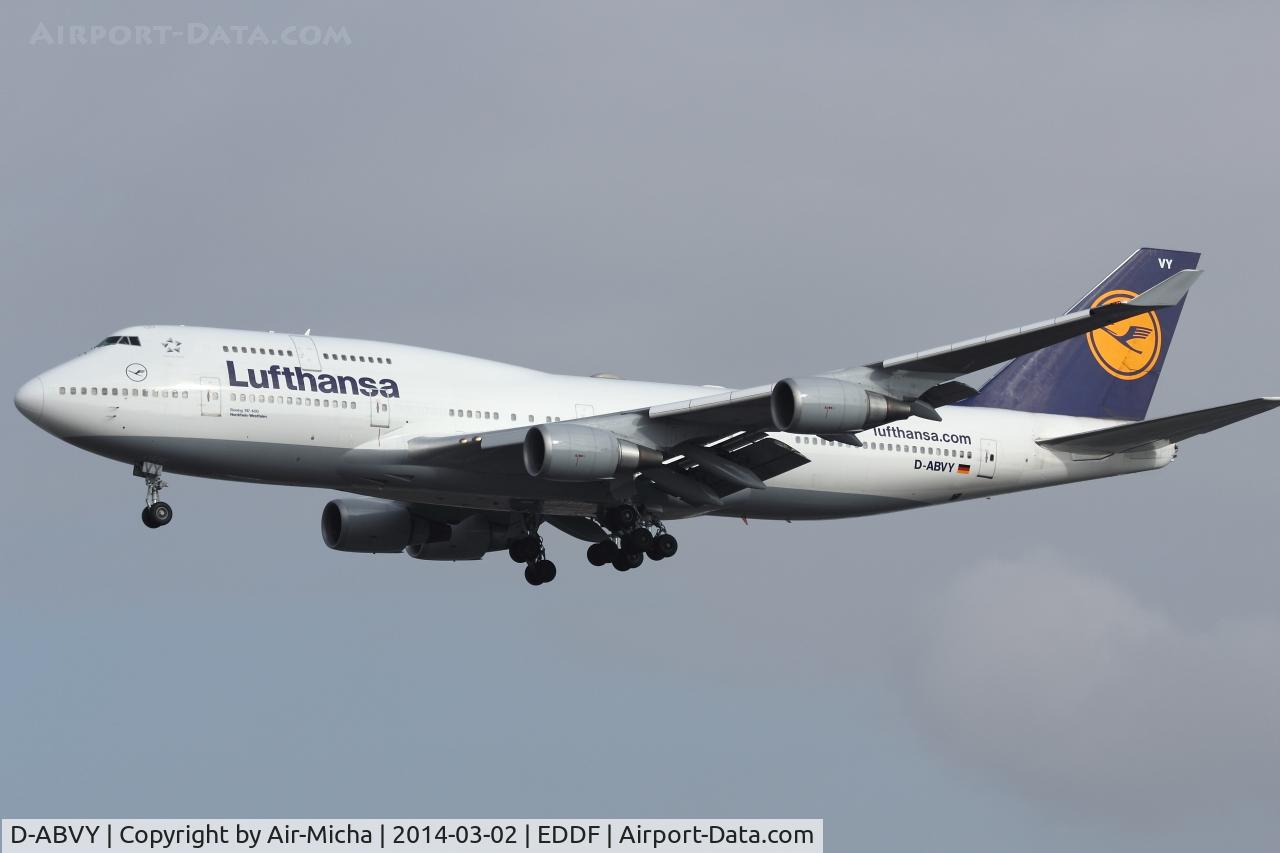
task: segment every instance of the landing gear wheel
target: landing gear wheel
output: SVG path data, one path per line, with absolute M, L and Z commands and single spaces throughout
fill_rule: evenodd
M 528 563 L 536 560 L 542 549 L 542 539 L 537 536 L 529 536 L 517 540 L 510 545 L 508 551 L 509 555 L 514 562 L 521 563 Z
M 653 534 L 647 528 L 638 528 L 628 533 L 624 538 L 624 543 L 627 550 L 633 551 L 639 553 L 643 553 L 653 544 L 654 540 Z
M 620 551 L 611 562 L 614 568 L 621 572 L 626 572 L 641 565 L 644 560 L 644 554 L 639 552 Z
M 629 505 L 624 504 L 615 507 L 610 510 L 608 514 L 609 526 L 615 531 L 624 530 L 633 526 L 638 518 L 638 514 L 635 508 Z
M 678 543 L 675 537 L 669 534 L 663 533 L 655 538 L 649 550 L 651 558 L 655 553 L 660 555 L 659 559 L 669 558 L 675 555 L 678 549 Z
M 155 527 L 161 527 L 166 525 L 172 520 L 173 514 L 171 506 L 165 502 L 158 501 L 149 507 L 151 518 Z
M 531 586 L 537 586 L 543 583 L 543 581 L 535 568 L 535 564 L 530 563 L 525 569 L 524 574 L 525 579 Z
M 557 574 L 557 569 L 555 563 L 549 560 L 543 559 L 535 562 L 533 566 L 535 572 L 539 578 L 541 583 L 548 583 L 554 580 Z
M 589 562 L 595 566 L 603 566 L 611 562 L 617 554 L 617 547 L 610 541 L 606 541 L 593 544 L 587 550 L 587 557 Z
M 163 467 L 157 462 L 140 462 L 135 464 L 133 474 L 144 479 L 146 486 L 146 502 L 142 514 L 143 523 L 149 528 L 157 528 L 166 525 L 172 520 L 173 512 L 170 505 L 158 499 L 159 491 L 167 486 L 161 478 Z

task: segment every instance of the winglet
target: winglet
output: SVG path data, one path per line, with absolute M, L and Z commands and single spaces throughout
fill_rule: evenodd
M 1198 269 L 1180 271 L 1128 301 L 1131 305 L 1157 308 L 1174 306 L 1181 302 L 1200 275 L 1202 271 Z

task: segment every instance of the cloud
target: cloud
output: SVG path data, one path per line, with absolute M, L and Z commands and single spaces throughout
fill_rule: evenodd
M 944 751 L 1004 779 L 1024 792 L 1120 815 L 1273 796 L 1280 788 L 1280 623 L 1270 619 L 1224 621 L 1201 629 L 1182 626 L 1112 581 L 1078 569 L 1057 556 L 1041 553 L 1019 562 L 987 562 L 959 578 L 919 612 L 918 641 L 909 651 L 907 665 L 898 669 L 911 710 L 930 738 Z

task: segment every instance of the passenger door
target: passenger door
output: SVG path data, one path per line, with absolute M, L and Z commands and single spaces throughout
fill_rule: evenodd
M 379 396 L 371 397 L 371 426 L 382 428 L 390 428 L 390 414 L 389 409 L 390 399 Z
M 997 444 L 994 439 L 982 439 L 980 443 L 981 444 L 978 471 L 978 476 L 983 478 L 992 479 L 996 473 L 996 464 Z
M 201 377 L 201 415 L 206 416 L 221 416 L 221 382 L 219 378 Z
M 290 336 L 293 345 L 298 358 L 298 364 L 303 370 L 312 371 L 320 371 L 322 366 L 319 352 L 313 339 L 307 336 Z

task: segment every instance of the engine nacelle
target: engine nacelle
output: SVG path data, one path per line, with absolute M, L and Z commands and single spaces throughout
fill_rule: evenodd
M 525 436 L 523 449 L 525 466 L 530 476 L 569 482 L 579 482 L 609 478 L 615 475 L 661 464 L 664 458 L 661 452 L 621 439 L 609 431 L 574 423 L 554 423 L 540 425 L 530 429 Z
M 776 428 L 780 431 L 809 434 L 830 434 L 861 430 L 908 417 L 912 414 L 910 404 L 868 390 L 855 384 L 831 378 L 813 377 L 784 379 L 774 386 L 771 396 L 771 414 Z
M 329 502 L 322 511 L 321 529 L 325 544 L 335 550 L 365 553 L 388 553 L 399 552 L 410 546 L 430 542 L 449 537 L 449 526 L 415 516 L 405 504 L 389 501 L 366 499 L 337 499 Z
M 448 539 L 412 545 L 405 552 L 414 559 L 444 561 L 481 560 L 488 552 L 507 548 L 511 544 L 510 525 L 496 525 L 476 514 L 450 526 Z

